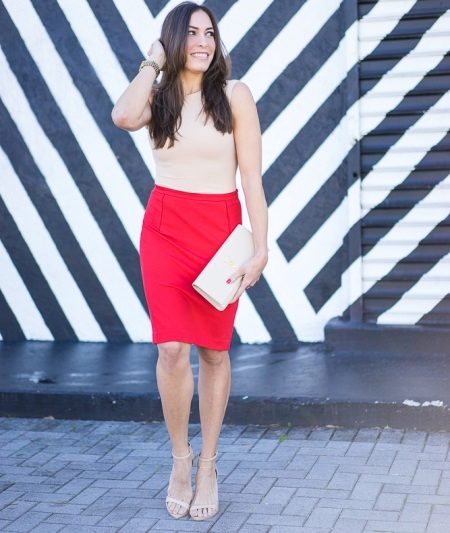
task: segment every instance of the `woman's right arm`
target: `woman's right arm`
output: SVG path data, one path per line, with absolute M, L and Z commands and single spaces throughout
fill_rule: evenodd
M 120 97 L 113 108 L 111 115 L 113 121 L 116 126 L 127 131 L 134 131 L 139 129 L 148 124 L 151 118 L 152 87 L 156 78 L 156 74 L 155 69 L 151 66 L 146 66 L 138 73 Z M 165 60 L 164 48 L 158 39 L 152 45 L 149 51 L 149 58 L 155 61 L 162 70 Z

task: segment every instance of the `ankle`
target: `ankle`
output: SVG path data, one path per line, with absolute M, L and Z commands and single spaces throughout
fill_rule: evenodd
M 173 459 L 186 459 L 190 457 L 191 455 L 191 449 L 192 449 L 189 441 L 188 440 L 187 448 L 180 448 L 182 449 L 176 448 L 172 448 L 171 454 L 172 454 Z
M 198 457 L 198 469 L 204 469 L 213 470 L 215 467 L 217 455 L 217 450 L 214 455 L 203 457 L 201 452 Z

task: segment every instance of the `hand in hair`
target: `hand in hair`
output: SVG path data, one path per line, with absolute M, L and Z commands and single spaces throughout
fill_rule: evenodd
M 156 39 L 151 45 L 147 53 L 148 57 L 153 60 L 157 63 L 161 70 L 163 71 L 166 60 L 166 56 L 163 45 L 159 39 Z

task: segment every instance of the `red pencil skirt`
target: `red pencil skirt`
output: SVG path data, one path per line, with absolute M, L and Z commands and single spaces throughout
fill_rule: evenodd
M 140 259 L 143 284 L 152 327 L 152 342 L 156 344 L 169 341 L 179 341 L 217 350 L 229 350 L 239 300 L 229 305 L 222 311 L 217 310 L 191 287 L 194 280 L 238 223 L 242 223 L 242 210 L 237 190 L 229 193 L 203 193 L 187 192 L 161 186 L 155 184 L 149 197 L 143 220 L 140 241 Z

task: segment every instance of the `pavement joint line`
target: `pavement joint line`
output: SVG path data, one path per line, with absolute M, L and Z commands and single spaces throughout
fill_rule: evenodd
M 442 522 L 450 513 L 450 501 L 450 437 L 448 432 L 408 432 L 400 430 L 365 428 L 345 432 L 324 427 L 302 428 L 302 438 L 297 440 L 299 433 L 296 427 L 223 424 L 218 462 L 219 486 L 232 488 L 221 501 L 219 514 L 195 527 L 190 520 L 176 523 L 166 512 L 164 503 L 170 469 L 170 443 L 164 423 L 50 420 L 0 417 L 0 516 L 0 530 L 25 531 L 28 523 L 31 528 L 59 524 L 62 529 L 72 530 L 77 524 L 82 533 L 84 520 L 86 530 L 131 531 L 140 524 L 149 531 L 212 531 L 271 531 L 290 530 L 344 531 L 348 524 L 364 524 L 361 532 L 376 528 L 376 524 L 388 531 L 406 531 L 409 523 L 418 529 L 430 527 L 434 533 L 447 533 Z M 383 454 L 390 454 L 388 465 L 367 464 L 374 456 L 379 443 Z M 198 455 L 201 443 L 200 429 L 197 423 L 188 426 Z M 152 476 L 164 474 L 168 478 L 155 488 L 144 488 Z M 252 450 L 268 452 L 264 461 L 252 461 Z M 70 452 L 67 444 L 70 440 L 87 444 Z M 369 440 L 367 446 L 351 447 L 365 437 Z M 309 447 L 317 455 L 305 455 L 298 452 Z M 350 462 L 341 470 L 341 460 L 354 460 L 353 469 Z M 408 471 L 394 484 L 396 472 L 403 472 Z M 221 458 L 228 467 L 220 474 Z M 320 463 L 319 458 L 329 458 L 333 463 Z M 71 461 L 58 463 L 58 457 L 67 457 Z M 342 455 L 342 450 L 351 451 L 357 455 Z M 366 447 L 371 453 L 359 455 Z M 302 460 L 307 468 L 299 469 Z M 291 475 L 298 469 L 299 477 Z

